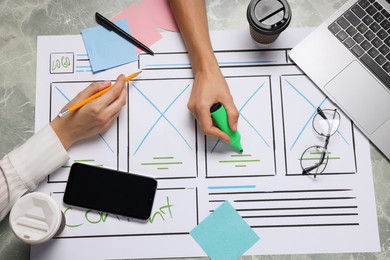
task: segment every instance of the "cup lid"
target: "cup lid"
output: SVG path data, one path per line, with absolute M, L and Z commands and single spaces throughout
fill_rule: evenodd
M 268 35 L 278 34 L 284 30 L 289 24 L 291 20 L 291 8 L 286 0 L 252 0 L 248 6 L 247 13 L 247 18 L 249 23 L 252 28 L 260 33 Z
M 49 196 L 45 194 L 37 192 L 33 192 L 26 195 L 17 200 L 11 210 L 9 219 L 11 228 L 17 237 L 23 241 L 30 244 L 36 244 L 44 242 L 50 239 L 55 235 L 61 224 L 62 220 L 62 215 L 61 211 L 54 200 Z

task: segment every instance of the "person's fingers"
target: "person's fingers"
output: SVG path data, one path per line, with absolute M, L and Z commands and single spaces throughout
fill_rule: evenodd
M 98 92 L 110 86 L 111 85 L 111 81 L 105 81 L 103 82 L 94 82 L 80 92 L 65 106 L 63 110 L 64 110 L 88 98 Z
M 217 127 L 213 125 L 211 128 L 207 129 L 208 134 L 206 135 L 212 136 L 218 139 L 220 139 L 227 143 L 230 143 L 230 137 L 226 133 L 222 131 Z
M 125 76 L 122 74 L 118 76 L 115 83 L 111 89 L 105 93 L 100 97 L 95 101 L 104 107 L 106 107 L 108 106 L 113 102 L 120 96 L 122 92 L 125 87 Z
M 232 131 L 237 131 L 237 126 L 239 117 L 239 113 L 237 109 L 232 100 L 231 102 L 226 102 L 228 103 L 223 104 L 227 113 L 228 121 L 229 126 Z
M 194 118 L 198 120 L 198 113 L 195 111 L 197 110 L 193 110 L 189 109 Z
M 208 112 L 202 111 L 201 110 L 199 114 L 198 112 L 198 121 L 201 128 L 205 134 L 209 134 L 208 131 L 208 130 L 212 128 L 213 124 L 211 116 L 211 114 L 207 111 Z
M 204 134 L 220 139 L 228 143 L 230 142 L 230 137 L 225 133 L 215 126 L 214 125 L 209 110 L 203 110 L 198 113 L 199 116 L 198 121 L 201 128 Z
M 198 116 L 195 103 L 190 99 L 191 100 L 187 103 L 187 107 L 188 109 L 191 113 L 195 119 L 198 119 Z
M 106 121 L 104 125 L 100 131 L 102 133 L 107 131 L 114 123 L 117 119 L 120 113 L 119 112 L 115 114 L 110 118 L 110 119 Z
M 124 87 L 121 92 L 118 98 L 113 101 L 105 110 L 109 117 L 115 116 L 117 113 L 119 116 L 119 113 L 123 107 L 125 104 L 126 106 L 126 87 Z
M 89 97 L 106 88 L 110 86 L 111 85 L 111 81 L 109 80 L 105 80 L 107 81 L 99 82 L 94 82 L 91 84 L 86 88 L 80 92 L 79 93 L 77 96 L 78 98 L 82 98 L 82 100 L 83 100 Z

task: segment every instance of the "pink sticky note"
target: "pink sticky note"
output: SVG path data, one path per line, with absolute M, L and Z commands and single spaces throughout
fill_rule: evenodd
M 142 0 L 141 5 L 143 9 L 147 11 L 148 15 L 147 17 L 154 20 L 155 23 L 159 28 L 176 32 L 179 32 L 179 29 L 177 25 L 174 17 L 171 10 L 168 0 Z
M 156 42 L 162 38 L 161 34 L 157 30 L 157 26 L 153 20 L 148 18 L 152 16 L 147 10 L 136 3 L 131 5 L 113 18 L 111 20 L 115 22 L 116 21 L 121 19 L 126 18 L 131 32 L 131 35 L 144 44 L 149 47 Z M 136 48 L 138 53 L 143 52 L 138 48 Z

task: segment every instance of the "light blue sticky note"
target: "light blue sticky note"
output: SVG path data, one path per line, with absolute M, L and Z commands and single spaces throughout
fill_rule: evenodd
M 197 226 L 190 232 L 191 235 L 211 259 L 212 260 L 236 260 L 242 255 L 253 245 L 259 240 L 259 237 L 237 212 L 228 201 L 226 201 L 220 206 Z
M 136 61 L 138 60 L 138 55 L 133 44 L 123 38 L 113 31 L 110 31 L 101 26 L 98 26 L 81 30 L 82 37 L 89 57 L 93 72 L 96 72 L 112 68 L 117 66 Z M 130 33 L 127 20 L 125 19 L 121 19 L 114 23 L 125 31 Z

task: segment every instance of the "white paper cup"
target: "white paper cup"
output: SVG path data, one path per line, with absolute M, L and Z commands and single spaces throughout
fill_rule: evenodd
M 45 194 L 37 192 L 33 192 L 26 195 L 17 200 L 11 210 L 9 219 L 11 228 L 16 236 L 21 240 L 29 244 L 37 244 L 45 242 L 49 240 L 56 235 L 60 234 L 64 228 L 65 224 L 65 218 L 63 213 L 53 199 L 49 196 Z

